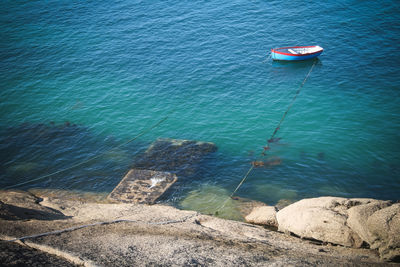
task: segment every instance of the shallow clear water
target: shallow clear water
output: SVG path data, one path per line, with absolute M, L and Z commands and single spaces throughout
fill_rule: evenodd
M 52 188 L 101 192 L 111 191 L 135 160 L 158 137 L 215 142 L 219 151 L 207 158 L 195 179 L 178 184 L 162 200 L 178 205 L 192 191 L 211 185 L 232 192 L 250 167 L 250 161 L 261 160 L 260 154 L 312 65 L 313 61 L 290 63 L 273 62 L 266 57 L 272 47 L 319 44 L 324 50 L 276 136 L 283 139 L 272 145 L 267 157 L 280 158 L 283 164 L 269 168 L 256 168 L 236 194 L 272 204 L 283 198 L 294 199 L 324 195 L 352 197 L 369 197 L 395 200 L 400 198 L 400 48 L 400 4 L 396 1 L 343 1 L 313 2 L 293 1 L 289 4 L 281 1 L 121 1 L 114 3 L 103 1 L 87 1 L 83 2 L 5 1 L 1 2 L 0 75 L 0 189 L 58 171 L 105 152 L 102 156 L 88 163 L 16 188 Z M 121 145 L 169 115 L 168 119 L 158 126 L 127 145 Z

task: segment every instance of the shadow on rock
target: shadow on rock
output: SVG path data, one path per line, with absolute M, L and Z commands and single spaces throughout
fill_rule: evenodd
M 22 191 L 0 191 L 0 218 L 6 220 L 28 220 L 32 219 L 41 220 L 58 220 L 71 218 L 59 211 L 51 208 L 40 205 L 39 203 L 42 199 L 37 197 L 30 193 Z
M 49 211 L 20 207 L 12 205 L 7 204 L 0 202 L 0 218 L 7 220 L 28 220 L 32 219 L 41 220 L 57 220 L 71 218 L 67 216 L 58 211 L 49 208 L 48 207 Z

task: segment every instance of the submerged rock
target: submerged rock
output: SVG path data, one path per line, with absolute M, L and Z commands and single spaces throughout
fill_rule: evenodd
M 42 187 L 76 188 L 89 190 L 93 190 L 93 184 L 89 184 L 86 180 L 87 176 L 95 177 L 96 184 L 101 186 L 108 183 L 111 179 L 121 177 L 131 160 L 120 158 L 115 154 L 122 154 L 122 149 L 114 149 L 121 144 L 116 141 L 109 140 L 95 133 L 88 127 L 69 123 L 70 125 L 27 123 L 11 126 L 1 131 L 0 138 L 0 184 L 0 188 L 7 188 L 15 186 L 19 188 Z M 67 172 L 59 172 L 67 168 L 95 157 L 97 158 L 83 168 L 72 168 Z M 54 173 L 47 178 L 34 179 Z M 114 151 L 116 151 L 114 155 L 108 155 Z M 104 151 L 106 153 L 99 157 Z
M 108 151 L 103 154 L 103 158 L 107 160 L 117 164 L 123 162 L 128 162 L 131 158 L 131 157 L 127 151 L 120 148 L 113 148 L 112 150 Z
M 297 199 L 298 196 L 296 191 L 291 189 L 288 189 L 279 185 L 262 183 L 259 183 L 254 185 L 254 190 L 258 193 L 256 194 L 262 195 L 266 197 L 271 200 L 282 199 L 292 200 Z
M 293 203 L 294 203 L 294 201 L 289 199 L 281 199 L 276 203 L 275 207 L 279 210 L 280 210 L 288 206 Z
M 194 210 L 208 215 L 214 215 L 221 218 L 243 221 L 243 217 L 238 207 L 237 202 L 231 198 L 228 191 L 218 186 L 209 185 L 201 187 L 199 190 L 194 190 L 188 193 L 185 199 L 180 202 L 180 207 L 184 209 L 190 210 Z
M 39 164 L 35 162 L 19 162 L 15 163 L 6 169 L 8 174 L 9 173 L 16 175 L 16 174 L 20 174 L 24 175 L 31 172 L 39 167 Z
M 145 153 L 138 158 L 134 164 L 134 168 L 162 171 L 174 172 L 180 175 L 188 176 L 194 174 L 197 166 L 207 155 L 218 150 L 215 144 L 208 142 L 204 142 L 188 140 L 166 139 L 158 139 L 147 149 Z
M 317 193 L 320 195 L 326 196 L 330 196 L 345 197 L 350 194 L 347 190 L 346 188 L 336 185 L 324 185 L 316 189 Z
M 255 168 L 259 168 L 262 167 L 267 168 L 277 166 L 282 164 L 282 160 L 278 157 L 273 157 L 269 159 L 268 159 L 265 161 L 252 161 L 251 163 Z
M 135 161 L 134 166 L 111 193 L 108 199 L 126 203 L 139 203 L 154 204 L 157 199 L 173 184 L 178 180 L 177 174 L 180 176 L 189 176 L 194 174 L 198 164 L 209 153 L 216 151 L 216 146 L 211 143 L 185 140 L 165 139 L 158 139 Z
M 235 204 L 238 208 L 242 216 L 245 217 L 250 214 L 253 210 L 254 208 L 268 205 L 263 202 L 254 200 L 247 198 L 239 197 L 235 196 L 231 198 L 235 201 Z

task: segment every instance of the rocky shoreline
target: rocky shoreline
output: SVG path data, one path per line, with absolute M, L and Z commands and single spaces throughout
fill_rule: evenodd
M 299 237 L 347 247 L 360 248 L 368 248 L 377 250 L 382 260 L 387 261 L 400 261 L 400 203 L 395 203 L 387 201 L 363 198 L 355 198 L 351 199 L 336 197 L 320 197 L 316 198 L 304 199 L 294 203 L 280 210 L 275 207 L 267 206 L 260 206 L 253 209 L 250 214 L 246 216 L 246 221 L 253 223 L 274 227 L 277 227 L 278 231 L 295 235 Z
M 280 210 L 266 222 L 276 223 L 281 232 L 294 233 L 290 235 L 267 229 L 261 226 L 242 222 L 226 220 L 189 211 L 179 210 L 170 206 L 156 205 L 106 203 L 94 198 L 78 198 L 18 191 L 0 191 L 0 226 L 1 244 L 0 261 L 7 266 L 23 265 L 42 266 L 46 265 L 85 266 L 158 266 L 162 265 L 175 266 L 289 266 L 386 266 L 397 265 L 386 260 L 398 261 L 399 241 L 399 203 L 361 200 L 353 200 L 334 198 L 321 198 L 299 201 Z M 322 220 L 324 224 L 325 217 L 329 218 L 328 228 L 344 236 L 352 237 L 359 248 L 350 244 L 329 241 L 318 242 L 319 237 L 325 230 L 313 223 L 306 227 L 307 231 L 299 233 L 293 227 L 311 218 L 313 222 Z M 367 215 L 367 224 L 359 221 L 372 234 L 377 234 L 370 219 L 377 217 L 376 225 L 383 229 L 375 243 L 359 232 L 356 232 L 362 241 L 373 242 L 368 247 L 352 235 L 346 235 L 339 223 L 341 219 L 346 218 L 345 225 L 353 230 L 358 215 Z M 293 226 L 286 218 L 286 212 L 292 218 Z M 271 216 L 270 212 L 264 212 L 262 216 Z M 277 209 L 269 207 L 264 209 L 271 211 Z M 376 247 L 378 241 L 385 245 Z M 383 218 L 379 212 L 389 216 Z M 379 219 L 386 220 L 382 225 Z M 338 214 L 330 214 L 329 210 Z M 373 215 L 368 215 L 374 209 Z

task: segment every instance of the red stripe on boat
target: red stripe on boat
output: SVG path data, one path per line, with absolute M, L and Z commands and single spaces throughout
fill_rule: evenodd
M 320 50 L 315 52 L 303 54 L 295 54 L 287 53 L 278 51 L 276 50 L 282 49 L 299 48 L 303 48 L 318 47 L 316 46 L 294 46 L 292 47 L 283 47 L 272 49 L 271 48 L 271 52 L 273 52 L 279 54 L 291 56 L 305 56 L 314 54 L 319 53 L 323 51 L 323 49 Z

